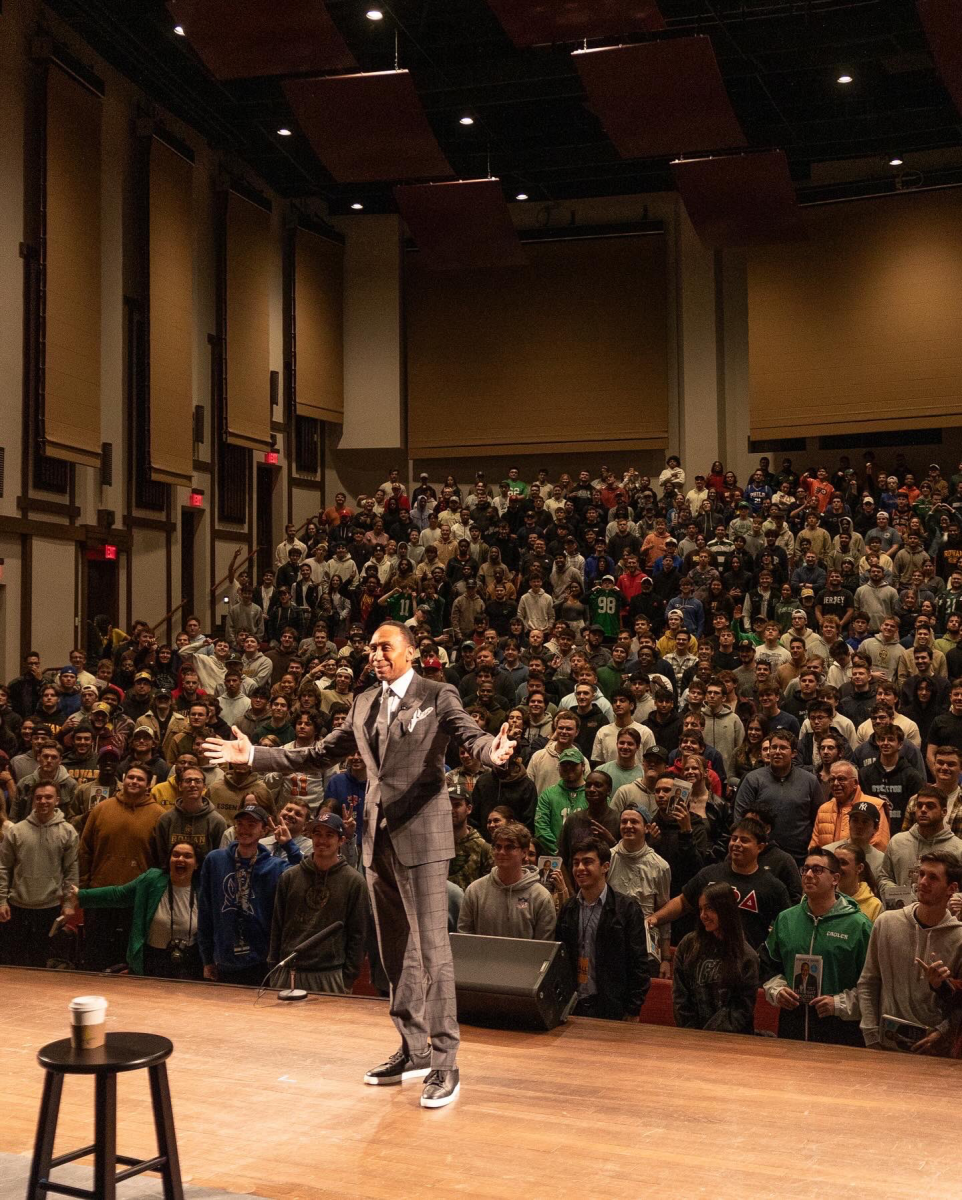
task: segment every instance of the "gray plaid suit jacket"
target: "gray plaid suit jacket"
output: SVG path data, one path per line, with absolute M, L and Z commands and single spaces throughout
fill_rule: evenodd
M 332 765 L 357 750 L 366 764 L 368 783 L 364 809 L 363 862 L 370 867 L 377 823 L 383 815 L 397 858 L 405 868 L 450 859 L 455 855 L 450 801 L 445 784 L 444 758 L 449 738 L 469 749 L 487 767 L 493 767 L 489 752 L 494 740 L 465 712 L 457 690 L 450 684 L 426 680 L 415 675 L 396 713 L 379 763 L 371 744 L 382 688 L 374 686 L 357 697 L 343 726 L 309 748 L 294 749 L 254 748 L 253 767 L 260 772 L 294 773 L 309 765 L 322 768 Z

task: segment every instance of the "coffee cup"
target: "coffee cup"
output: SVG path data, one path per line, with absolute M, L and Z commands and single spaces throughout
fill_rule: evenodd
M 73 1048 L 77 1050 L 85 1050 L 104 1046 L 105 1036 L 105 1016 L 108 1003 L 103 996 L 88 995 L 74 998 L 70 1003 L 69 1008 L 71 1023 L 71 1037 Z

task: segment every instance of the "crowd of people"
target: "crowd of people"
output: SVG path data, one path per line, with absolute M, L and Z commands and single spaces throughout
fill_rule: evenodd
M 350 992 L 367 957 L 375 986 L 382 980 L 358 849 L 367 783 L 360 754 L 326 770 L 261 776 L 248 766 L 217 767 L 205 760 L 203 741 L 241 731 L 257 746 L 308 746 L 344 721 L 357 694 L 374 684 L 367 641 L 385 619 L 413 630 L 420 674 L 455 687 L 469 714 L 491 734 L 506 724 L 516 747 L 509 762 L 487 771 L 465 751 L 449 753 L 447 778 L 455 842 L 448 883 L 449 929 L 466 934 L 562 941 L 576 976 L 578 1014 L 637 1021 L 654 974 L 670 980 L 677 1025 L 749 1034 L 764 1000 L 777 1008 L 779 1037 L 957 1056 L 962 1045 L 962 471 L 946 479 L 936 463 L 917 473 L 897 454 L 886 471 L 867 453 L 862 463 L 802 469 L 764 459 L 743 483 L 717 461 L 692 479 L 673 455 L 657 479 L 603 470 L 524 481 L 514 468 L 499 484 L 419 481 L 410 493 L 395 470 L 374 495 L 335 503 L 299 528 L 290 524 L 269 568 L 256 579 L 233 563 L 224 625 L 207 633 L 192 615 L 172 644 L 160 644 L 142 620 L 126 633 L 101 620 L 95 643 L 53 666 L 34 651 L 0 695 L 0 955 L 6 964 L 117 969 L 163 977 L 257 984 L 302 941 L 336 920 L 344 929 L 296 960 L 297 985 L 321 992 Z

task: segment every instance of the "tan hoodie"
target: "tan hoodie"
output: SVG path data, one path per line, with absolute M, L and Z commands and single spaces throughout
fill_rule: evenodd
M 121 793 L 103 801 L 91 810 L 80 843 L 80 888 L 116 886 L 129 882 L 155 864 L 151 846 L 151 835 L 164 810 L 147 794 L 138 804 L 133 804 Z

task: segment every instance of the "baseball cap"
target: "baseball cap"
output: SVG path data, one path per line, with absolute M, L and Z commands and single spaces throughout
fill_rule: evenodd
M 314 821 L 312 825 L 312 832 L 321 826 L 333 829 L 340 837 L 345 835 L 342 818 L 333 812 L 326 811 L 319 814 Z
M 98 754 L 98 761 L 102 762 L 108 759 L 112 759 L 119 762 L 120 758 L 119 752 L 114 747 L 106 746 Z
M 800 591 L 800 597 L 810 596 L 814 596 L 814 589 L 808 586 L 803 586 Z
M 603 635 L 605 632 L 604 628 L 599 624 L 595 623 L 588 627 L 588 632 L 595 632 L 599 633 Z
M 261 805 L 247 805 L 236 812 L 234 819 L 235 826 L 238 819 L 245 816 L 250 817 L 262 823 L 267 827 L 270 823 L 270 817 L 267 811 Z
M 800 615 L 807 618 L 807 614 L 802 609 L 798 608 L 793 611 L 792 616 Z
M 448 794 L 450 799 L 457 799 L 470 800 L 470 794 L 465 786 L 456 783 L 454 786 L 448 788 Z
M 61 676 L 68 674 L 76 677 L 77 673 L 76 668 L 69 664 L 61 668 L 59 672 Z
M 141 680 L 146 680 L 153 683 L 153 677 L 149 671 L 138 671 L 134 677 L 134 682 Z
M 152 741 L 154 737 L 153 731 L 147 726 L 136 726 L 130 735 L 131 742 L 136 739 L 145 737 Z
M 440 659 L 435 656 L 429 656 L 422 659 L 422 668 L 426 670 L 442 670 L 442 665 Z
M 91 713 L 101 712 L 109 716 L 113 713 L 110 706 L 103 702 L 98 702 L 92 706 Z
M 559 763 L 571 762 L 580 764 L 585 761 L 584 756 L 580 749 L 574 747 L 570 747 L 563 751 L 559 758 Z
M 880 811 L 878 807 L 867 801 L 862 800 L 853 805 L 849 815 L 859 815 L 869 817 L 876 825 L 880 825 Z
M 667 762 L 669 756 L 667 751 L 662 747 L 658 745 L 654 745 L 643 752 L 643 759 L 648 757 L 657 758 Z
M 602 582 L 610 581 L 615 583 L 615 578 L 612 574 L 607 574 L 602 577 Z

